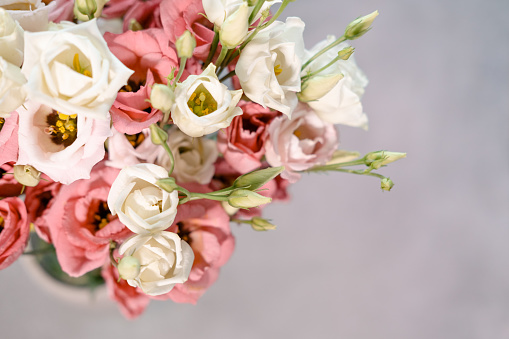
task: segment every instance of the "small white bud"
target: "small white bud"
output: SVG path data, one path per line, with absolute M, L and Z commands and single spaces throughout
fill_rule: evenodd
M 353 40 L 358 38 L 365 34 L 370 28 L 374 20 L 378 15 L 378 11 L 375 11 L 367 15 L 359 18 L 358 18 L 350 23 L 345 30 L 345 35 L 344 33 L 345 38 L 349 40 Z
M 406 157 L 406 153 L 395 152 L 381 151 L 373 152 L 367 154 L 364 159 L 365 164 L 370 167 L 374 169 L 378 169 L 383 166 L 385 166 L 390 163 L 395 161 Z
M 239 189 L 232 192 L 228 198 L 228 203 L 233 207 L 247 209 L 257 207 L 264 204 L 270 203 L 272 200 L 271 198 L 263 196 L 255 192 L 249 191 L 250 190 Z
M 228 202 L 224 201 L 221 204 L 226 213 L 230 216 L 232 216 L 236 214 L 239 210 L 239 208 L 232 207 Z
M 220 31 L 220 40 L 222 45 L 227 48 L 230 49 L 234 48 L 244 41 L 247 35 L 249 26 L 249 18 L 250 14 L 249 7 L 247 2 L 243 2 L 235 12 L 228 16 L 222 25 Z
M 117 267 L 120 278 L 121 278 L 125 280 L 130 280 L 134 279 L 139 276 L 140 270 L 140 263 L 138 259 L 132 256 L 124 256 L 119 262 Z
M 383 178 L 381 181 L 381 189 L 385 191 L 390 191 L 394 184 L 390 178 Z
M 175 43 L 179 59 L 180 58 L 190 58 L 193 56 L 193 52 L 196 46 L 196 40 L 193 36 L 190 31 L 186 30 L 176 41 L 176 43 Z
M 97 18 L 101 16 L 102 12 L 104 6 L 108 0 L 75 0 L 74 5 L 74 14 L 77 19 L 81 21 L 88 21 L 94 18 Z
M 151 124 L 150 126 L 151 138 L 152 143 L 156 145 L 161 145 L 167 141 L 168 137 L 168 135 L 166 131 L 165 131 L 155 124 Z
M 41 173 L 33 167 L 29 165 L 14 165 L 13 170 L 14 178 L 21 184 L 25 186 L 32 187 L 37 186 L 40 180 Z
M 174 104 L 175 98 L 174 92 L 169 86 L 162 84 L 155 84 L 152 88 L 150 96 L 150 102 L 153 108 L 157 109 L 165 113 L 169 113 L 173 104 Z
M 254 231 L 265 231 L 272 230 L 276 229 L 276 225 L 275 225 L 271 223 L 267 220 L 260 217 L 253 217 L 251 220 L 251 225 Z
M 321 98 L 332 90 L 336 85 L 343 77 L 343 74 L 339 73 L 340 74 L 317 75 L 312 77 L 304 82 L 302 86 L 302 91 L 298 95 L 299 100 L 303 102 L 307 102 L 317 100 Z
M 346 47 L 338 52 L 338 57 L 342 60 L 348 60 L 351 55 L 353 54 L 354 50 L 354 48 L 350 46 L 348 47 Z

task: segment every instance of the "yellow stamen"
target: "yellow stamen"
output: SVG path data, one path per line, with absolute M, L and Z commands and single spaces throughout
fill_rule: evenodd
M 77 72 L 81 73 L 81 68 L 79 60 L 79 55 L 77 52 L 74 56 L 73 61 L 73 67 Z
M 274 67 L 274 72 L 276 76 L 280 75 L 282 72 L 283 71 L 280 64 L 276 65 Z
M 58 121 L 57 121 L 55 125 L 58 127 L 62 127 L 63 126 L 63 122 L 60 120 Z
M 66 129 L 64 126 L 62 126 L 57 129 L 61 132 L 59 133 L 65 133 Z
M 69 138 L 69 134 L 65 133 L 62 135 L 62 139 L 65 140 Z
M 58 116 L 60 120 L 68 120 L 69 118 L 69 116 L 61 113 L 59 112 L 58 111 Z

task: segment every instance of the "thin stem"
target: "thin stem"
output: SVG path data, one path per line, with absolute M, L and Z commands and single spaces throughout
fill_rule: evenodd
M 203 66 L 203 69 L 205 69 L 210 63 L 217 49 L 219 41 L 219 33 L 216 29 L 215 32 L 209 53 L 207 58 Z
M 304 70 L 308 65 L 326 52 L 332 48 L 336 46 L 342 42 L 347 40 L 344 35 L 343 35 L 335 41 L 318 52 L 314 55 L 308 60 L 303 64 L 301 69 Z
M 166 151 L 170 158 L 171 163 L 171 167 L 169 173 L 168 171 L 168 176 L 171 176 L 172 172 L 173 172 L 175 163 L 173 154 L 171 150 L 166 142 L 163 142 L 162 145 L 163 147 Z
M 333 171 L 348 173 L 359 175 L 364 175 L 376 177 L 380 179 L 384 179 L 386 177 L 382 175 L 381 174 L 359 170 L 338 169 L 336 169 Z
M 118 264 L 114 257 L 114 251 L 117 245 L 115 242 L 111 242 L 110 245 L 109 256 L 111 264 L 116 268 L 118 267 Z
M 191 200 L 207 199 L 211 200 L 220 201 L 227 201 L 230 199 L 226 196 L 217 196 L 205 193 L 198 193 L 192 192 L 191 195 Z
M 364 158 L 360 158 L 362 159 L 359 159 L 347 162 L 341 163 L 332 164 L 320 166 L 316 166 L 302 172 L 316 172 L 321 171 L 334 170 L 338 168 L 344 167 L 361 165 L 365 165 Z
M 179 71 L 177 75 L 174 80 L 173 85 L 174 89 L 175 88 L 181 76 L 182 75 L 185 68 L 186 62 L 187 62 L 187 58 L 181 58 L 180 61 Z
M 222 45 L 220 54 L 219 56 L 215 63 L 215 64 L 217 67 L 221 66 L 222 63 L 228 51 L 228 48 L 226 48 L 223 46 Z
M 266 0 L 258 0 L 249 18 L 249 24 L 251 24 L 253 23 L 256 16 Z
M 251 224 L 251 220 L 246 220 L 238 219 L 235 218 L 230 220 L 231 222 L 235 222 L 241 224 Z
M 301 80 L 305 80 L 320 73 L 326 69 L 331 66 L 339 60 L 342 59 L 342 58 L 338 56 L 330 61 L 328 64 L 313 72 L 305 75 L 301 78 Z
M 231 71 L 225 75 L 220 79 L 218 80 L 221 82 L 222 82 L 227 79 L 235 75 L 235 70 L 233 70 Z

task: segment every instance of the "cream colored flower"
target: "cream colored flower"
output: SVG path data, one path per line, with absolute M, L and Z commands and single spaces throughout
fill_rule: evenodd
M 0 0 L 0 7 L 4 8 L 11 16 L 14 20 L 18 21 L 22 28 L 26 31 L 34 32 L 45 31 L 49 22 L 48 18 L 48 14 L 52 7 L 56 6 L 56 2 L 52 2 L 47 5 L 41 0 Z
M 8 62 L 1 57 L 0 58 L 0 117 L 5 118 L 9 116 L 9 113 L 15 110 L 24 103 L 26 97 L 26 93 L 23 86 L 26 82 L 25 78 L 18 67 Z
M 21 67 L 23 60 L 24 41 L 23 36 L 24 32 L 19 23 L 12 18 L 6 10 L 0 7 L 0 57 L 4 58 L 8 62 L 12 63 L 16 66 Z
M 225 21 L 229 17 L 238 10 L 240 6 L 247 2 L 244 0 L 203 0 L 202 2 L 205 13 L 208 19 L 219 29 Z M 273 5 L 282 1 L 280 0 L 266 0 L 257 15 L 255 16 L 255 20 L 259 19 L 261 15 L 261 12 L 268 9 Z M 249 15 L 252 11 L 255 6 L 249 6 Z

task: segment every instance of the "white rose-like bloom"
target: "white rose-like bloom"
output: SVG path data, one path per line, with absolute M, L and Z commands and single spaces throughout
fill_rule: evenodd
M 120 221 L 133 232 L 139 234 L 150 234 L 164 230 L 171 226 L 176 216 L 179 200 L 177 190 L 170 193 L 160 188 L 156 185 L 157 179 L 168 178 L 168 172 L 163 167 L 153 164 L 143 163 L 123 168 L 113 183 L 108 196 L 107 202 L 112 215 L 118 215 Z
M 26 97 L 26 93 L 23 86 L 26 82 L 25 78 L 18 67 L 8 62 L 1 57 L 0 58 L 0 117 L 5 118 L 9 116 L 9 113 L 15 110 L 24 103 Z
M 339 60 L 318 75 L 323 75 L 343 73 L 344 77 L 333 87 L 331 91 L 315 101 L 308 102 L 309 106 L 313 109 L 320 118 L 327 122 L 335 124 L 342 124 L 355 127 L 361 127 L 366 129 L 368 125 L 368 119 L 363 110 L 360 100 L 363 94 L 368 81 L 365 75 L 358 67 L 352 54 L 348 60 Z M 302 74 L 311 71 L 317 70 L 324 66 L 337 56 L 339 51 L 349 46 L 347 43 L 342 43 L 328 51 L 315 60 L 304 70 Z M 306 53 L 308 59 L 326 46 L 336 40 L 335 36 L 328 36 L 327 39 L 319 43 Z
M 202 0 L 203 7 L 208 20 L 212 22 L 217 28 L 221 28 L 222 25 L 227 18 L 237 11 L 240 6 L 246 1 L 244 0 Z M 280 3 L 282 0 L 266 0 L 259 11 L 255 17 L 255 20 L 259 19 L 263 11 L 270 8 L 273 4 Z M 250 6 L 250 11 L 249 12 L 250 14 L 255 6 Z
M 285 23 L 277 21 L 267 28 L 259 32 L 252 41 L 248 43 L 241 53 L 235 70 L 245 95 L 258 104 L 277 110 L 290 117 L 298 102 L 297 93 L 301 91 L 301 68 L 304 52 L 303 31 L 305 26 L 301 19 L 294 17 L 288 17 Z
M 14 20 L 4 8 L 0 8 L 0 57 L 13 64 L 16 66 L 21 67 L 23 60 L 23 55 L 24 41 L 23 36 L 24 32 L 19 23 Z
M 60 30 L 25 34 L 25 60 L 21 72 L 28 78 L 27 89 L 29 98 L 42 103 L 68 115 L 76 114 L 94 118 L 109 119 L 109 110 L 115 100 L 118 90 L 127 83 L 128 79 L 133 72 L 121 63 L 110 51 L 98 28 L 95 19 L 88 22 L 71 26 Z
M 108 140 L 107 148 L 108 150 L 108 159 L 105 164 L 108 166 L 122 169 L 122 168 L 144 162 L 153 163 L 158 154 L 161 147 L 152 143 L 150 136 L 150 132 L 148 128 L 135 135 L 128 135 L 119 132 L 112 126 L 112 135 Z
M 48 18 L 48 14 L 56 4 L 56 2 L 52 2 L 47 5 L 41 0 L 0 0 L 0 7 L 4 8 L 11 15 L 14 20 L 18 21 L 22 28 L 26 31 L 34 32 L 45 31 L 49 22 Z
M 69 184 L 79 179 L 88 179 L 93 166 L 103 159 L 105 151 L 104 142 L 111 134 L 109 120 L 98 120 L 80 116 L 68 116 L 60 113 L 49 107 L 33 101 L 27 101 L 24 105 L 18 108 L 19 122 L 18 138 L 19 146 L 19 157 L 16 165 L 31 165 L 40 171 L 46 174 L 53 180 L 65 184 Z
M 119 251 L 121 255 L 131 256 L 137 259 L 140 264 L 140 271 L 138 275 L 132 279 L 127 280 L 128 284 L 134 287 L 140 287 L 145 294 L 154 296 L 167 293 L 178 283 L 183 283 L 187 281 L 194 261 L 194 254 L 190 246 L 175 233 L 162 231 L 151 235 L 136 235 L 128 239 L 120 246 Z
M 175 92 L 175 102 L 172 108 L 171 116 L 174 123 L 179 127 L 181 131 L 192 137 L 198 137 L 215 132 L 220 129 L 228 127 L 235 116 L 243 114 L 242 109 L 236 106 L 242 95 L 242 90 L 230 91 L 227 86 L 221 83 L 218 79 L 215 73 L 216 68 L 214 64 L 210 64 L 200 75 L 190 75 L 183 83 L 178 83 Z
M 216 141 L 204 138 L 193 138 L 180 131 L 176 128 L 172 128 L 169 132 L 167 142 L 174 156 L 175 164 L 173 175 L 177 181 L 183 183 L 196 182 L 204 185 L 210 183 L 215 171 L 214 164 L 218 156 Z M 161 148 L 156 163 L 168 169 L 171 167 L 171 162 L 166 151 Z

